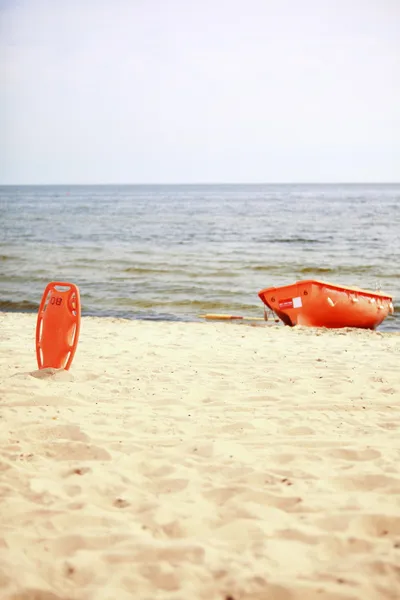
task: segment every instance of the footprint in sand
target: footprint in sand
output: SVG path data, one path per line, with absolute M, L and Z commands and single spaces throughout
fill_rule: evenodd
M 189 484 L 189 480 L 184 478 L 168 478 L 157 481 L 155 487 L 158 493 L 175 493 L 180 492 L 187 488 L 188 484 Z
M 139 570 L 141 576 L 150 581 L 160 590 L 169 591 L 171 592 L 180 589 L 180 577 L 171 566 L 165 565 L 159 565 L 157 562 L 140 567 Z
M 233 486 L 231 487 L 215 488 L 203 494 L 206 499 L 212 500 L 219 505 L 223 505 L 230 501 L 237 502 L 241 505 L 247 502 L 275 508 L 288 512 L 296 512 L 301 509 L 302 498 L 295 496 L 279 496 L 271 494 L 267 492 L 255 490 L 249 491 L 246 486 Z
M 280 454 L 272 455 L 271 460 L 275 462 L 279 465 L 284 465 L 292 462 L 298 460 L 298 455 L 296 455 L 288 453 L 284 453 Z
M 102 559 L 111 563 L 115 563 L 119 562 L 153 564 L 162 561 L 170 562 L 175 564 L 182 563 L 203 564 L 205 559 L 205 551 L 202 545 L 198 544 L 192 544 L 179 540 L 158 541 L 154 540 L 153 542 L 145 543 L 138 542 L 133 545 L 125 544 L 123 548 L 123 552 L 120 552 L 117 547 L 115 552 L 104 553 Z
M 310 545 L 316 545 L 320 543 L 320 538 L 316 535 L 311 535 L 299 530 L 287 528 L 288 529 L 279 530 L 274 533 L 278 538 L 288 540 L 292 540 Z
M 347 515 L 335 515 L 328 517 L 324 517 L 320 519 L 316 519 L 315 525 L 325 531 L 332 532 L 342 532 L 346 531 L 349 527 L 350 522 L 353 516 L 351 513 Z
M 383 490 L 388 494 L 396 494 L 400 496 L 400 478 L 385 476 L 387 475 L 373 474 L 365 474 L 365 475 L 346 477 L 340 477 L 335 479 L 335 482 L 340 489 L 363 491 L 368 491 Z
M 63 369 L 49 368 L 43 368 L 45 369 L 36 370 L 31 372 L 20 374 L 24 376 L 28 375 L 35 378 L 40 379 L 51 379 L 55 381 L 74 381 L 74 376 L 70 372 Z
M 394 515 L 371 514 L 367 515 L 362 515 L 355 518 L 353 522 L 353 527 L 355 531 L 374 537 L 380 537 L 397 538 L 400 534 L 400 516 Z
M 380 452 L 371 448 L 366 449 L 361 451 L 349 449 L 341 449 L 337 448 L 339 449 L 334 449 L 329 452 L 329 455 L 335 458 L 351 461 L 365 461 L 377 459 L 381 456 Z
M 72 442 L 54 441 L 52 442 L 43 444 L 40 450 L 47 458 L 51 458 L 60 461 L 81 460 L 79 461 L 93 460 L 106 461 L 111 460 L 111 456 L 104 448 L 80 442 Z
M 400 421 L 387 421 L 389 422 L 385 422 L 377 423 L 377 426 L 383 429 L 390 430 L 395 430 L 399 428 L 400 426 Z
M 90 439 L 86 434 L 82 432 L 80 426 L 71 424 L 69 425 L 55 425 L 49 424 L 46 426 L 40 426 L 26 427 L 25 431 L 32 440 L 49 441 L 53 441 L 64 440 L 85 442 Z
M 295 427 L 287 430 L 286 433 L 291 436 L 308 435 L 313 435 L 315 434 L 315 430 L 309 427 L 305 426 L 303 427 Z
M 72 600 L 72 598 L 64 596 L 60 596 L 53 593 L 45 590 L 33 589 L 25 589 L 15 593 L 5 598 L 5 600 Z
M 393 589 L 399 588 L 400 572 L 400 568 L 397 563 L 387 560 L 378 560 L 380 559 L 372 561 L 366 565 L 366 572 L 373 576 L 376 575 L 383 577 L 388 581 L 388 580 L 392 579 L 393 583 L 392 584 Z
M 75 467 L 67 470 L 62 476 L 66 478 L 75 475 L 80 476 L 93 472 L 92 471 L 89 467 L 81 467 L 77 466 Z

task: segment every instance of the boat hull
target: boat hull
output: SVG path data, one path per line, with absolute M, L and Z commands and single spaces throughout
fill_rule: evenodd
M 287 286 L 265 288 L 258 293 L 260 298 L 286 325 L 293 326 L 297 325 L 315 327 L 337 328 L 350 327 L 369 329 L 375 329 L 393 310 L 392 296 L 382 293 L 344 286 L 340 286 L 317 280 L 303 280 Z

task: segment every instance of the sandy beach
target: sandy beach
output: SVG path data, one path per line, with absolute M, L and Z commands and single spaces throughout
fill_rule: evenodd
M 276 325 L 131 321 L 83 317 L 78 349 L 70 371 L 37 370 L 34 342 L 36 315 L 0 313 L 0 600 L 351 600 L 400 599 L 400 334 L 367 331 L 291 329 Z

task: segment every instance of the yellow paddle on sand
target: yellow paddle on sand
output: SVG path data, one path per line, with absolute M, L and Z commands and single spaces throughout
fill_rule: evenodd
M 202 318 L 210 320 L 244 320 L 259 321 L 263 321 L 267 320 L 266 318 L 262 317 L 248 317 L 236 315 L 220 314 L 207 314 L 203 315 L 199 315 L 200 318 Z

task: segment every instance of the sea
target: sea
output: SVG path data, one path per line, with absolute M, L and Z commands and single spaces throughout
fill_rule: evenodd
M 247 316 L 263 316 L 263 305 L 257 294 L 262 288 L 292 283 L 301 279 L 317 278 L 336 283 L 383 291 L 394 295 L 395 314 L 387 318 L 379 328 L 383 331 L 400 331 L 400 184 L 255 184 L 183 185 L 94 185 L 0 186 L 0 311 L 36 313 L 47 282 L 56 281 L 75 283 L 80 288 L 82 315 L 175 321 L 199 321 L 204 313 L 219 313 Z

